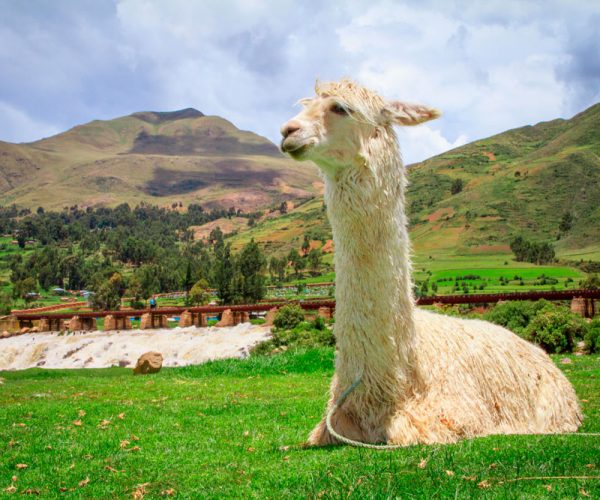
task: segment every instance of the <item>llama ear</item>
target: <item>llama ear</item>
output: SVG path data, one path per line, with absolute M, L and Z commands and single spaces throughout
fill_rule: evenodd
M 389 101 L 383 111 L 384 116 L 391 121 L 396 124 L 408 126 L 415 125 L 440 117 L 441 113 L 439 110 L 422 105 L 407 103 L 399 101 Z

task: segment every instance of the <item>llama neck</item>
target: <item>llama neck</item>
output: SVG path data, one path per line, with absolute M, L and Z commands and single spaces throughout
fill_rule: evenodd
M 417 379 L 413 360 L 414 325 L 413 318 L 414 302 L 412 292 L 410 250 L 404 204 L 405 177 L 397 149 L 386 147 L 387 155 L 370 154 L 365 156 L 377 159 L 338 170 L 334 176 L 326 176 L 326 201 L 335 243 L 336 293 L 336 321 L 335 328 L 338 350 L 336 373 L 341 386 L 351 383 L 360 375 L 369 379 L 368 386 L 377 392 L 376 397 L 397 401 L 399 396 L 410 391 Z

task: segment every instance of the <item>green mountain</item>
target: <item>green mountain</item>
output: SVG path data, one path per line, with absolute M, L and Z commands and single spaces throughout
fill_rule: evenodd
M 552 241 L 559 252 L 600 245 L 600 104 L 597 104 L 568 120 L 559 119 L 515 129 L 463 146 L 410 167 L 409 209 L 413 239 L 418 250 L 453 248 L 457 251 L 485 252 L 494 251 L 506 246 L 514 235 L 521 234 L 533 240 Z M 560 228 L 564 216 L 572 221 Z
M 206 116 L 199 111 L 189 108 L 172 112 L 141 112 L 107 121 L 94 121 L 49 138 L 26 144 L 0 143 L 0 203 L 56 209 L 77 204 L 81 206 L 114 205 L 127 201 L 130 205 L 145 202 L 160 205 L 199 203 L 206 207 L 239 208 L 249 211 L 277 205 L 283 201 L 304 199 L 320 192 L 321 186 L 316 169 L 299 164 L 284 157 L 273 143 L 254 133 L 241 130 L 219 116 Z
M 600 256 L 600 103 L 568 120 L 559 119 L 511 130 L 485 139 L 476 141 L 409 167 L 408 209 L 411 223 L 411 236 L 416 253 L 425 258 L 430 255 L 508 254 L 510 238 L 520 234 L 531 240 L 552 241 L 559 255 L 572 256 Z M 300 248 L 304 232 L 315 238 L 328 239 L 331 233 L 320 200 L 316 199 L 277 219 L 269 218 L 251 229 L 234 237 L 234 241 L 239 245 L 253 237 L 276 252 L 284 253 L 292 247 Z M 571 223 L 560 224 L 567 213 Z

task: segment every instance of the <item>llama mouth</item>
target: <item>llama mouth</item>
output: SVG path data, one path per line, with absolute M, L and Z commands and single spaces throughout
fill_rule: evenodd
M 305 144 L 297 146 L 293 144 L 285 144 L 285 140 L 281 145 L 281 150 L 295 159 L 299 159 L 311 148 L 311 144 Z

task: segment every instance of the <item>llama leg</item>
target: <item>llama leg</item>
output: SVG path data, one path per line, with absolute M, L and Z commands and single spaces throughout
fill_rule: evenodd
M 339 434 L 350 439 L 363 442 L 365 438 L 364 433 L 359 426 L 347 413 L 339 408 L 333 415 L 331 419 L 331 423 L 334 430 Z M 308 445 L 321 446 L 341 443 L 328 431 L 326 423 L 326 417 L 324 417 L 318 425 L 313 430 L 310 434 L 308 440 Z

